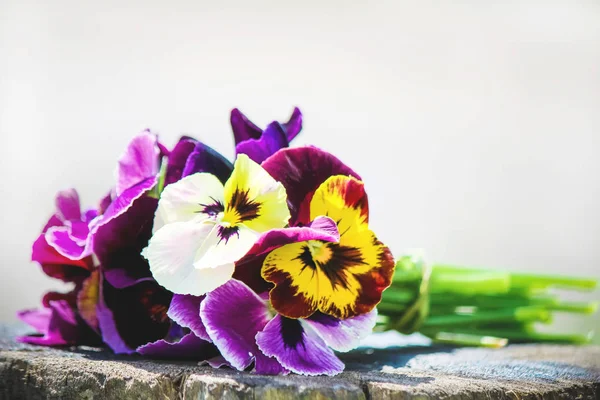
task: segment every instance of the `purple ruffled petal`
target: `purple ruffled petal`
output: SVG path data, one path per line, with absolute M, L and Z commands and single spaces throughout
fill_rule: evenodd
M 30 325 L 39 332 L 42 336 L 22 336 L 17 338 L 18 341 L 35 345 L 54 346 L 58 346 L 84 344 L 94 344 L 98 342 L 98 337 L 84 324 L 78 320 L 70 304 L 65 300 L 55 300 L 49 302 L 49 307 L 41 310 L 27 310 L 19 312 L 18 316 L 21 320 Z
M 263 131 L 253 123 L 243 114 L 235 107 L 231 112 L 230 120 L 234 136 L 235 143 L 236 145 L 244 141 L 251 139 L 259 139 Z
M 80 260 L 92 254 L 89 247 L 79 245 L 71 236 L 69 233 L 69 229 L 66 225 L 61 227 L 51 227 L 45 234 L 45 238 L 48 244 L 54 248 L 59 254 L 71 260 Z
M 68 282 L 79 281 L 87 277 L 92 269 L 89 258 L 81 260 L 71 260 L 61 255 L 51 246 L 47 243 L 44 233 L 37 238 L 32 247 L 32 261 L 39 262 L 43 270 L 48 276 Z
M 172 294 L 152 281 L 143 281 L 127 288 L 121 289 L 114 288 L 105 280 L 101 278 L 99 299 L 97 309 L 97 318 L 104 342 L 117 354 L 133 354 L 137 348 L 144 345 L 164 338 L 168 333 L 171 323 L 166 314 Z
M 76 190 L 74 189 L 67 190 L 61 191 L 57 194 L 55 201 L 57 212 L 57 217 L 64 221 L 71 220 L 77 220 L 81 219 L 80 199 Z
M 117 196 L 113 196 L 114 194 L 114 190 L 111 190 L 101 199 L 98 205 L 98 215 L 100 215 L 104 214 L 112 202 L 113 198 Z
M 317 334 L 306 329 L 302 326 L 299 320 L 291 319 L 276 315 L 256 337 L 256 341 L 261 351 L 266 355 L 274 357 L 286 368 L 295 373 L 306 375 L 335 375 L 343 371 L 344 365 L 327 345 Z
M 212 367 L 213 368 L 220 368 L 224 366 L 227 367 L 232 368 L 231 364 L 221 355 L 216 356 L 208 359 L 201 362 L 199 365 L 208 365 Z
M 307 324 L 321 336 L 328 346 L 335 350 L 344 352 L 349 351 L 358 347 L 360 341 L 370 334 L 375 326 L 377 314 L 377 310 L 373 309 L 371 312 L 343 320 L 318 312 L 302 322 Z
M 158 144 L 157 136 L 147 131 L 145 131 L 132 139 L 118 163 L 116 193 L 118 197 L 127 189 L 138 184 L 144 180 L 156 176 L 159 169 L 159 161 L 160 151 Z
M 56 214 L 52 216 L 45 225 L 42 231 L 42 233 L 44 233 L 50 228 L 56 226 L 61 226 L 64 224 L 62 220 Z
M 265 130 L 259 139 L 249 139 L 236 145 L 236 154 L 246 154 L 249 158 L 258 163 L 261 163 L 280 149 L 288 147 L 289 143 L 286 133 L 282 125 L 276 122 L 272 122 Z
M 137 352 L 142 355 L 154 358 L 172 358 L 186 360 L 203 360 L 214 357 L 218 354 L 218 350 L 211 343 L 199 338 L 193 333 L 189 333 L 176 342 L 169 342 L 163 339 L 138 347 Z
M 200 306 L 204 296 L 183 295 L 175 294 L 172 299 L 167 315 L 178 324 L 191 330 L 198 337 L 207 341 L 211 341 L 211 340 L 201 319 L 200 314 Z
M 261 276 L 261 269 L 265 258 L 270 251 L 286 244 L 315 240 L 330 242 L 339 242 L 339 234 L 336 223 L 330 217 L 320 216 L 307 226 L 303 227 L 295 227 L 271 230 L 260 236 L 256 243 L 246 255 L 236 263 L 236 267 L 233 277 L 245 283 L 257 293 L 261 293 L 272 288 L 272 284 L 264 280 Z
M 23 310 L 18 312 L 17 316 L 20 320 L 34 328 L 37 332 L 42 333 L 47 332 L 52 312 L 52 308 L 40 308 L 42 309 Z
M 306 225 L 310 220 L 309 205 L 315 190 L 326 180 L 333 175 L 350 175 L 360 180 L 360 176 L 333 155 L 315 147 L 310 146 L 305 147 L 281 149 L 262 163 L 263 168 L 274 178 L 283 184 L 286 189 L 291 216 L 290 225 L 295 225 L 299 223 Z
M 157 176 L 145 179 L 139 183 L 127 189 L 118 197 L 113 200 L 100 218 L 95 219 L 90 225 L 90 234 L 88 238 L 88 245 L 93 244 L 93 238 L 98 228 L 121 215 L 127 211 L 137 199 L 141 197 L 153 188 L 156 184 L 158 180 Z
M 83 221 L 86 225 L 88 224 L 99 215 L 99 211 L 96 209 L 89 209 L 85 211 L 83 215 Z
M 88 222 L 80 221 L 66 221 L 65 225 L 68 229 L 67 228 L 69 238 L 78 246 L 85 246 L 85 245 L 89 231 Z
M 282 124 L 283 127 L 286 133 L 288 142 L 290 142 L 299 134 L 302 129 L 302 114 L 299 108 L 295 107 L 294 110 L 287 123 Z
M 155 211 L 158 203 L 158 199 L 142 196 L 134 201 L 127 211 L 111 219 L 107 222 L 97 227 L 94 238 L 94 251 L 103 269 L 105 278 L 113 287 L 122 288 L 132 285 L 142 278 L 151 278 L 148 262 L 141 255 L 142 249 L 146 247 L 152 234 L 152 227 Z
M 233 165 L 224 157 L 219 153 L 210 147 L 200 142 L 196 142 L 194 149 L 190 154 L 183 170 L 182 177 L 194 174 L 200 172 L 207 172 L 214 175 L 224 184 L 229 178 L 233 170 Z
M 209 293 L 201 304 L 200 313 L 208 334 L 223 356 L 233 367 L 239 370 L 244 370 L 251 364 L 254 358 L 257 373 L 270 374 L 276 374 L 285 371 L 275 359 L 265 356 L 257 347 L 255 337 L 258 332 L 263 329 L 269 320 L 266 303 L 249 288 L 241 282 L 232 279 L 223 285 Z

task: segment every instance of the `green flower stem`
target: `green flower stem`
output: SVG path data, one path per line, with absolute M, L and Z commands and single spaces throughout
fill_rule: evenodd
M 523 322 L 529 322 L 533 321 L 546 322 L 550 320 L 550 314 L 546 309 L 538 307 L 521 307 L 514 309 L 503 310 L 497 311 L 484 311 L 478 312 L 468 315 L 463 315 L 459 314 L 449 315 L 429 316 L 422 325 L 423 328 L 465 325 L 492 322 L 510 322 L 514 321 Z
M 470 346 L 497 348 L 505 346 L 507 343 L 507 339 L 490 336 L 461 333 L 441 332 L 437 332 L 434 337 L 433 340 L 439 343 L 442 343 L 455 345 Z
M 470 345 L 494 347 L 505 344 L 507 340 L 522 342 L 552 341 L 566 343 L 586 343 L 591 336 L 576 332 L 572 334 L 555 334 L 535 331 L 535 323 L 551 323 L 554 312 L 565 312 L 571 314 L 590 315 L 597 311 L 598 304 L 594 302 L 563 302 L 558 294 L 550 293 L 549 289 L 558 288 L 579 291 L 590 291 L 596 287 L 597 281 L 592 279 L 493 271 L 439 264 L 427 269 L 421 258 L 403 257 L 398 260 L 391 287 L 383 293 L 382 301 L 378 307 L 379 315 L 376 330 L 395 329 L 404 333 L 418 331 L 437 341 L 459 345 Z

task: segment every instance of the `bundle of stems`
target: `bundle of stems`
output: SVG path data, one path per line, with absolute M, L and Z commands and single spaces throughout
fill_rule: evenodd
M 379 305 L 378 330 L 395 330 L 407 334 L 419 332 L 438 342 L 459 345 L 501 347 L 509 342 L 533 342 L 586 343 L 591 339 L 591 333 L 585 334 L 577 332 L 570 334 L 541 332 L 538 325 L 551 323 L 555 312 L 590 315 L 597 310 L 597 302 L 570 302 L 562 300 L 559 294 L 555 293 L 555 289 L 582 291 L 591 291 L 595 289 L 598 280 L 591 279 L 520 273 L 443 265 L 427 266 L 420 257 L 406 256 L 398 259 L 392 285 L 383 294 L 382 301 Z

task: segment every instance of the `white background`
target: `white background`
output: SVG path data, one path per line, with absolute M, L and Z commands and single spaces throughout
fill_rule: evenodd
M 87 205 L 93 206 L 112 184 L 115 161 L 132 135 L 149 126 L 170 146 L 182 132 L 195 135 L 231 158 L 233 142 L 228 123 L 229 110 L 237 106 L 261 126 L 274 119 L 285 120 L 295 104 L 300 106 L 305 116 L 305 129 L 295 144 L 312 143 L 335 153 L 364 177 L 370 195 L 372 227 L 397 256 L 409 248 L 425 248 L 431 261 L 600 277 L 600 3 L 569 0 L 504 2 L 382 1 L 219 2 L 199 1 L 52 1 L 0 0 L 0 320 L 11 320 L 17 309 L 36 305 L 44 291 L 62 286 L 46 277 L 29 259 L 31 243 L 53 209 L 53 194 L 61 188 L 76 187 Z

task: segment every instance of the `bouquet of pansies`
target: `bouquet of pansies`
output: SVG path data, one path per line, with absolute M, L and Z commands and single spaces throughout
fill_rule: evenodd
M 43 309 L 21 311 L 18 316 L 40 333 L 18 338 L 23 342 L 47 346 L 106 345 L 116 353 L 202 361 L 214 367 L 226 366 L 263 374 L 338 374 L 345 367 L 335 353 L 349 351 L 374 330 L 395 329 L 405 333 L 420 332 L 438 341 L 497 346 L 511 340 L 583 341 L 582 336 L 542 335 L 533 331 L 532 323 L 549 319 L 550 311 L 594 312 L 594 304 L 567 304 L 546 292 L 553 284 L 586 289 L 596 286 L 593 280 L 531 276 L 444 266 L 428 267 L 419 257 L 405 256 L 395 261 L 390 251 L 369 228 L 369 206 L 364 184 L 358 174 L 333 155 L 316 147 L 287 147 L 302 128 L 302 114 L 296 108 L 287 123 L 272 122 L 262 131 L 235 108 L 230 115 L 236 148 L 234 164 L 202 142 L 183 136 L 171 151 L 159 142 L 157 135 L 147 130 L 134 137 L 118 162 L 115 185 L 96 207 L 82 211 L 76 190 L 61 191 L 56 197 L 56 210 L 33 245 L 32 257 L 47 275 L 74 284 L 69 293 L 49 292 L 43 297 Z

